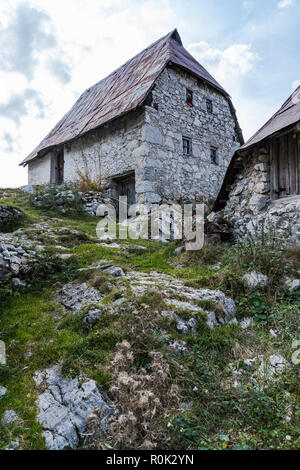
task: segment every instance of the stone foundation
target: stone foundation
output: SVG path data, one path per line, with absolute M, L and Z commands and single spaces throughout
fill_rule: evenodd
M 227 204 L 224 210 L 224 215 L 233 225 L 234 234 L 239 238 L 245 237 L 249 233 L 253 233 L 264 225 L 266 230 L 273 228 L 277 236 L 282 238 L 286 242 L 291 245 L 298 245 L 300 242 L 300 196 L 295 196 L 287 197 L 275 200 L 271 200 L 270 191 L 270 161 L 269 146 L 256 148 L 243 157 L 243 169 L 236 178 L 231 190 Z

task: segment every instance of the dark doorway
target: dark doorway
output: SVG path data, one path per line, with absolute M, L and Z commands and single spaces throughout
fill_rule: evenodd
M 115 202 L 116 207 L 118 212 L 118 204 L 120 196 L 127 196 L 127 205 L 128 207 L 136 203 L 135 179 L 135 172 L 129 172 L 122 175 L 118 175 L 111 178 L 111 182 L 112 196 Z
M 64 182 L 64 151 L 65 150 L 61 149 L 54 154 L 53 161 L 52 174 L 51 183 L 57 185 L 62 185 Z

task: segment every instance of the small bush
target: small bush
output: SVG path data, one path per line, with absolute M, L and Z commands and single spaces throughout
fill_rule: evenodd
M 183 254 L 181 258 L 187 265 L 192 266 L 200 264 L 212 264 L 216 263 L 220 260 L 220 256 L 224 253 L 224 245 L 208 244 L 204 245 L 202 249 L 197 251 L 187 251 Z
M 259 270 L 272 278 L 278 278 L 282 273 L 283 265 L 282 260 L 284 243 L 283 240 L 276 235 L 276 229 L 272 226 L 267 228 L 263 225 L 252 234 L 249 233 L 246 239 L 236 245 L 237 255 L 237 260 L 239 265 L 243 265 L 248 268 L 252 268 L 256 270 Z
M 76 190 L 83 192 L 93 191 L 98 192 L 104 193 L 105 191 L 100 177 L 94 177 L 94 178 L 88 174 L 85 174 L 80 171 L 77 171 L 78 178 L 77 179 L 72 185 L 72 187 Z
M 164 419 L 172 409 L 176 409 L 180 398 L 179 388 L 175 385 L 171 385 L 169 366 L 165 361 L 162 352 L 151 352 L 151 372 L 147 372 L 145 368 L 138 368 L 134 366 L 135 358 L 131 346 L 126 340 L 117 345 L 118 349 L 109 369 L 113 380 L 113 385 L 110 390 L 118 410 L 119 414 L 111 420 L 109 434 L 102 439 L 93 441 L 93 435 L 97 436 L 101 419 L 101 409 L 96 409 L 88 418 L 88 430 L 91 437 L 91 447 L 98 449 L 107 448 L 108 444 L 115 449 L 133 449 L 148 450 L 155 449 L 159 443 L 160 449 L 166 447 L 168 437 L 162 427 L 158 427 L 158 422 Z
M 31 204 L 36 207 L 45 212 L 54 213 L 58 212 L 62 214 L 77 214 L 83 213 L 84 208 L 83 203 L 83 198 L 81 193 L 76 190 L 72 191 L 68 189 L 63 188 L 51 187 L 44 187 L 39 189 L 37 195 L 31 195 L 30 200 Z
M 68 280 L 72 278 L 78 266 L 78 262 L 76 259 L 70 260 L 63 260 L 56 256 L 50 253 L 45 253 L 38 256 L 36 260 L 30 264 L 31 269 L 28 275 L 33 282 L 35 281 L 38 282 L 45 280 L 52 279 L 52 280 L 62 278 Z
M 15 230 L 21 226 L 24 222 L 25 218 L 25 214 L 20 210 L 14 207 L 12 207 L 5 205 L 0 205 L 0 232 L 10 232 Z
M 259 291 L 255 291 L 248 294 L 244 297 L 237 301 L 238 307 L 241 312 L 242 316 L 252 316 L 257 323 L 264 324 L 268 324 L 273 317 L 273 313 L 274 309 L 264 298 Z

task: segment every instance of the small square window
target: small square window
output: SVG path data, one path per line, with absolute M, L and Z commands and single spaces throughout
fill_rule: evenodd
M 216 166 L 218 163 L 218 158 L 217 149 L 215 147 L 211 147 L 210 152 L 211 159 L 211 163 L 215 164 Z
M 212 100 L 208 99 L 206 99 L 206 102 L 207 112 L 212 114 L 213 112 L 213 104 Z
M 186 102 L 189 106 L 193 106 L 193 91 L 189 89 L 186 89 Z
M 187 138 L 188 137 L 183 137 L 182 141 L 183 143 L 183 154 L 186 155 L 191 155 L 191 151 L 192 145 L 191 139 Z

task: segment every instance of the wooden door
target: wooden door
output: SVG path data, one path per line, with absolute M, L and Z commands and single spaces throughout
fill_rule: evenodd
M 299 134 L 292 132 L 291 133 L 274 139 L 271 144 L 271 157 L 270 161 L 271 167 L 271 194 L 273 199 L 276 199 L 300 194 L 300 141 Z
M 64 152 L 65 151 L 61 150 L 57 153 L 56 158 L 56 165 L 55 169 L 56 175 L 56 184 L 58 185 L 62 185 L 64 181 Z
M 128 210 L 128 207 L 136 203 L 135 181 L 135 177 L 134 172 L 126 175 L 113 178 L 112 183 L 113 181 L 113 191 L 117 213 L 119 215 L 119 196 L 127 196 L 127 208 L 123 208 Z
M 135 198 L 135 178 L 134 175 L 132 175 L 122 178 L 120 178 L 117 183 L 117 190 L 118 196 L 127 196 L 127 202 L 128 206 L 130 206 L 135 203 L 136 199 Z
M 128 206 L 135 204 L 136 200 L 135 189 L 135 179 L 133 175 L 119 182 L 120 187 L 119 192 L 120 197 L 121 196 L 127 196 L 127 202 Z

